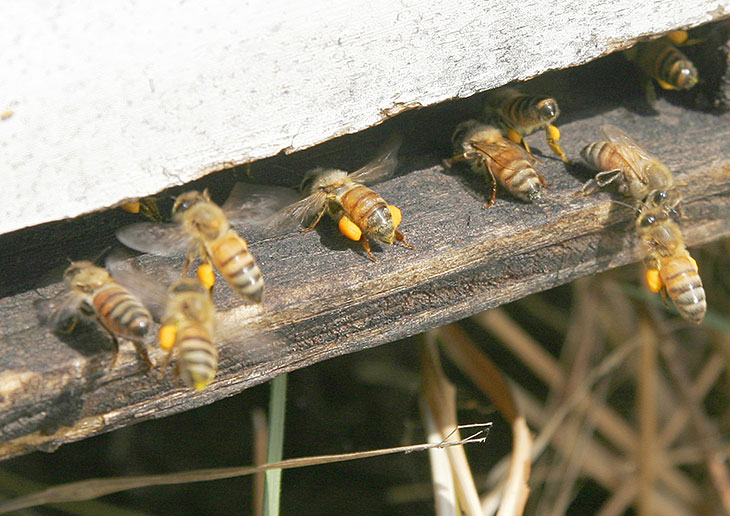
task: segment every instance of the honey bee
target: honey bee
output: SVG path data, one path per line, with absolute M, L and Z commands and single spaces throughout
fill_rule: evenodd
M 529 153 L 530 149 L 524 137 L 540 129 L 544 128 L 548 145 L 564 162 L 570 162 L 562 148 L 558 143 L 561 136 L 559 129 L 551 123 L 559 116 L 560 111 L 556 100 L 549 97 L 522 94 L 514 89 L 508 88 L 494 93 L 488 98 L 485 106 L 484 119 L 489 123 L 493 123 L 504 129 L 508 138 L 514 142 L 521 143 Z
M 604 125 L 601 130 L 605 140 L 592 143 L 583 148 L 581 152 L 582 158 L 593 168 L 600 171 L 593 180 L 583 187 L 585 193 L 594 182 L 599 187 L 603 187 L 613 182 L 617 183 L 619 192 L 639 201 L 643 200 L 654 190 L 672 190 L 675 184 L 674 177 L 670 170 L 657 158 L 648 153 L 644 148 L 619 128 L 609 125 Z
M 542 189 L 548 185 L 544 178 L 534 168 L 539 160 L 516 143 L 503 137 L 499 129 L 473 120 L 468 120 L 458 125 L 452 137 L 455 156 L 443 162 L 448 169 L 455 163 L 464 162 L 475 172 L 489 174 L 492 184 L 491 197 L 487 207 L 492 207 L 496 197 L 497 181 L 516 197 L 526 201 L 535 201 L 541 198 Z
M 647 99 L 652 106 L 656 99 L 656 93 L 651 83 L 652 77 L 664 90 L 686 90 L 695 86 L 698 82 L 698 73 L 693 63 L 673 44 L 685 41 L 688 35 L 683 31 L 675 31 L 669 35 L 647 42 L 640 42 L 625 52 L 626 58 L 635 63 L 643 75 L 642 82 L 647 94 Z
M 310 231 L 314 229 L 325 213 L 338 222 L 338 228 L 343 235 L 354 241 L 360 241 L 370 260 L 377 261 L 371 250 L 369 238 L 389 244 L 397 241 L 409 249 L 413 247 L 405 241 L 404 235 L 398 230 L 402 217 L 400 209 L 395 206 L 387 204 L 383 198 L 366 185 L 383 181 L 393 173 L 397 164 L 397 153 L 400 146 L 400 139 L 391 139 L 376 158 L 352 173 L 335 169 L 316 168 L 306 174 L 300 186 L 300 191 L 304 198 L 282 210 L 269 220 L 266 226 L 275 230 L 286 225 L 293 220 L 300 224 L 309 224 L 303 231 Z
M 175 283 L 170 287 L 159 334 L 159 341 L 161 348 L 169 351 L 168 360 L 173 351 L 177 349 L 177 368 L 178 374 L 184 384 L 199 391 L 204 389 L 216 376 L 218 361 L 218 352 L 213 343 L 214 323 L 216 310 L 209 291 L 198 279 L 186 278 Z
M 658 190 L 651 193 L 641 207 L 635 225 L 640 243 L 646 255 L 644 261 L 647 268 L 646 279 L 650 289 L 670 298 L 682 317 L 695 324 L 700 324 L 704 317 L 707 308 L 704 290 L 698 272 L 698 266 L 686 248 L 679 226 L 673 219 L 680 199 L 678 193 Z
M 72 262 L 64 273 L 65 292 L 53 299 L 36 301 L 36 306 L 40 319 L 55 331 L 72 332 L 78 322 L 79 316 L 95 319 L 111 336 L 116 351 L 118 347 L 118 337 L 131 341 L 145 361 L 151 366 L 152 363 L 143 344 L 153 323 L 152 316 L 149 311 L 136 296 L 117 282 L 107 270 L 88 261 Z
M 215 280 L 211 267 L 215 267 L 238 294 L 248 301 L 261 302 L 263 294 L 264 284 L 262 273 L 248 249 L 247 243 L 232 227 L 224 210 L 212 201 L 206 191 L 189 191 L 177 197 L 172 209 L 172 224 L 140 223 L 125 227 L 117 231 L 116 235 L 120 242 L 135 250 L 164 256 L 177 254 L 187 249 L 186 260 L 183 269 L 183 276 L 187 276 L 190 266 L 197 256 L 204 262 L 198 272 L 201 279 L 207 278 L 205 287 L 210 288 Z

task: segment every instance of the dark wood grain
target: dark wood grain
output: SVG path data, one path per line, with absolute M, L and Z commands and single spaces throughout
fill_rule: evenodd
M 308 168 L 313 163 L 355 167 L 364 160 L 381 134 L 398 129 L 407 140 L 399 176 L 375 188 L 404 212 L 402 231 L 415 250 L 398 246 L 374 248 L 378 263 L 370 263 L 359 245 L 343 239 L 328 220 L 316 231 L 251 243 L 267 282 L 263 306 L 245 306 L 222 282 L 215 293 L 220 313 L 219 335 L 220 367 L 216 381 L 200 394 L 182 388 L 172 373 L 159 380 L 126 344 L 113 365 L 109 338 L 93 326 L 82 327 L 69 336 L 57 336 L 40 326 L 32 307 L 33 300 L 57 294 L 61 285 L 46 282 L 5 284 L 8 296 L 0 300 L 0 459 L 39 449 L 49 451 L 60 445 L 151 418 L 162 417 L 213 402 L 278 375 L 335 356 L 360 350 L 411 335 L 584 276 L 640 259 L 633 232 L 625 229 L 634 216 L 630 209 L 611 202 L 613 194 L 605 191 L 589 197 L 574 197 L 589 175 L 584 168 L 567 166 L 551 156 L 541 133 L 528 138 L 535 151 L 545 153 L 541 170 L 551 185 L 544 203 L 533 205 L 519 202 L 501 191 L 493 208 L 483 209 L 489 188 L 478 179 L 465 179 L 463 170 L 446 171 L 439 165 L 454 123 L 479 104 L 474 101 L 398 117 L 392 124 L 361 137 L 351 137 L 311 154 L 286 157 L 286 169 Z M 697 113 L 661 100 L 656 114 L 646 117 L 619 96 L 589 94 L 600 80 L 587 74 L 561 102 L 563 147 L 575 158 L 582 146 L 597 138 L 600 125 L 609 123 L 622 127 L 676 171 L 685 197 L 683 231 L 690 246 L 730 236 L 730 117 Z M 63 249 L 63 243 L 41 227 L 4 241 L 10 269 L 20 276 L 19 264 L 40 267 L 36 254 L 43 244 L 33 234 L 45 234 L 52 249 Z M 70 225 L 69 234 L 89 240 L 73 253 L 105 246 L 110 234 L 101 223 L 96 235 L 85 221 L 83 229 Z M 181 265 L 181 260 L 142 256 L 138 262 L 150 275 L 161 277 Z M 533 87 L 544 89 L 577 77 L 575 71 L 541 78 Z M 112 227 L 119 217 L 98 215 Z M 153 357 L 161 360 L 162 352 L 153 349 Z

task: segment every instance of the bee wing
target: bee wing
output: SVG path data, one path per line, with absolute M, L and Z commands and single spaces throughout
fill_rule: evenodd
M 172 256 L 186 251 L 190 245 L 190 238 L 178 224 L 167 223 L 163 224 L 144 222 L 126 226 L 116 231 L 116 236 L 119 241 L 126 246 L 137 251 L 163 256 Z
M 484 154 L 491 160 L 497 163 L 502 167 L 509 168 L 509 163 L 501 162 L 495 157 L 501 155 L 501 150 L 505 147 L 510 147 L 518 152 L 521 158 L 525 160 L 533 167 L 542 162 L 539 158 L 528 152 L 520 145 L 517 143 L 507 139 L 503 139 L 496 143 L 476 142 L 472 143 L 472 145 L 475 149 Z
M 115 280 L 130 292 L 135 295 L 152 314 L 157 321 L 161 320 L 168 297 L 168 285 L 180 278 L 178 274 L 171 270 L 162 272 L 162 281 L 158 281 L 133 266 L 130 260 L 123 259 L 120 255 L 111 254 L 105 261 L 105 266 Z
M 84 301 L 82 297 L 72 292 L 65 291 L 54 297 L 49 299 L 41 299 L 35 300 L 33 304 L 41 324 L 49 328 L 54 331 L 59 330 L 63 330 L 69 320 L 76 316 L 81 304 Z
M 398 136 L 394 136 L 389 139 L 375 158 L 361 168 L 351 173 L 348 177 L 354 181 L 364 184 L 373 184 L 384 180 L 391 176 L 397 166 L 397 155 L 403 139 Z
M 300 228 L 309 224 L 324 206 L 326 201 L 326 193 L 319 191 L 280 210 L 267 219 L 260 224 L 253 225 L 251 229 L 255 236 L 264 237 L 288 233 Z
M 601 131 L 605 138 L 609 141 L 628 148 L 632 150 L 640 159 L 647 160 L 654 160 L 655 158 L 630 136 L 622 130 L 615 126 L 609 125 L 605 125 L 601 127 Z M 621 154 L 625 157 L 627 157 L 625 153 Z M 632 160 L 637 161 L 635 157 Z
M 298 200 L 300 196 L 296 191 L 290 188 L 275 186 L 237 182 L 222 207 L 230 223 L 245 233 L 248 227 L 259 225 L 271 217 L 278 211 Z

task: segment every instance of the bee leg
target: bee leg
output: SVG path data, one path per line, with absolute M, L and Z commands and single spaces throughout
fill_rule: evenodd
M 561 146 L 557 143 L 561 136 L 559 129 L 555 126 L 551 124 L 547 124 L 545 128 L 547 142 L 553 152 L 559 156 L 563 162 L 568 163 L 572 163 L 572 160 L 569 159 L 563 150 Z
M 113 345 L 113 359 L 110 368 L 114 368 L 116 365 L 117 359 L 119 355 L 119 343 L 116 337 L 112 332 L 107 329 L 108 332 L 111 338 Z M 107 328 L 104 325 L 105 329 Z
M 146 363 L 150 369 L 154 368 L 156 364 L 150 357 L 146 348 L 143 343 L 133 340 L 130 342 L 132 342 L 137 352 L 140 356 Z
M 160 366 L 159 371 L 157 375 L 158 380 L 162 380 L 165 376 L 167 367 L 168 367 L 172 357 L 174 349 L 173 346 L 168 352 Z
M 183 265 L 182 272 L 182 277 L 187 277 L 191 266 L 197 256 L 196 250 L 190 249 L 186 255 L 186 259 Z
M 486 158 L 482 160 L 486 171 L 488 174 L 491 180 L 492 187 L 490 199 L 488 204 L 483 206 L 484 209 L 490 208 L 494 203 L 496 198 L 497 188 L 497 182 L 496 178 L 493 173 L 490 169 L 488 165 Z
M 326 205 L 322 207 L 322 208 L 318 213 L 314 220 L 309 227 L 302 229 L 300 229 L 300 232 L 308 232 L 314 230 L 317 225 L 320 221 L 327 209 Z
M 451 169 L 453 165 L 467 161 L 473 158 L 467 151 L 465 153 L 457 155 L 447 159 L 442 159 L 442 163 L 445 169 Z
M 363 234 L 361 238 L 361 241 L 362 245 L 368 256 L 371 261 L 375 262 L 377 261 L 371 250 L 371 246 L 369 241 L 365 235 Z
M 395 232 L 395 237 L 396 241 L 400 242 L 401 244 L 410 249 L 411 249 L 415 248 L 409 244 L 405 241 L 404 236 L 400 231 L 396 229 Z
M 65 334 L 69 334 L 73 332 L 78 323 L 79 318 L 74 316 L 69 318 L 69 324 L 64 328 L 60 328 L 58 331 Z
M 551 186 L 541 174 L 536 172 L 536 173 L 541 185 L 545 188 L 549 188 Z
M 599 188 L 606 186 L 614 181 L 619 177 L 621 173 L 621 169 L 616 169 L 612 170 L 602 171 L 595 175 L 595 182 Z

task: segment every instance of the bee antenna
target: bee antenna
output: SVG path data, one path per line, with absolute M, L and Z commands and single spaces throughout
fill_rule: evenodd
M 623 206 L 636 211 L 639 212 L 641 211 L 639 207 L 633 206 L 623 202 L 611 199 L 610 202 L 611 202 L 618 205 Z
M 111 250 L 111 246 L 107 246 L 95 256 L 91 261 L 93 263 L 98 263 L 104 255 L 110 251 Z

